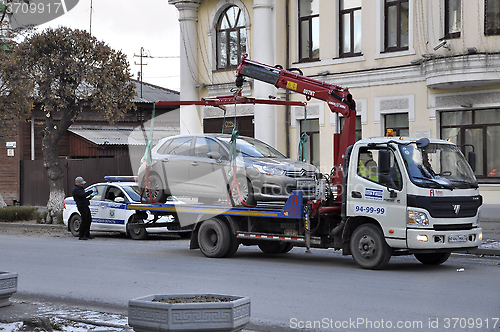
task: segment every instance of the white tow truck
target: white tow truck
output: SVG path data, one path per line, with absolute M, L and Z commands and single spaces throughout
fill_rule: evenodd
M 135 217 L 139 220 L 146 217 L 146 211 L 158 215 L 174 215 L 182 225 L 195 224 L 191 239 L 191 249 L 198 248 L 208 257 L 231 257 L 237 250 L 239 245 L 258 245 L 263 252 L 272 254 L 287 253 L 294 245 L 308 248 L 333 248 L 353 257 L 356 263 L 363 268 L 378 269 L 384 268 L 393 255 L 414 255 L 422 264 L 436 265 L 445 262 L 452 252 L 475 248 L 481 244 L 482 232 L 479 223 L 479 211 L 482 201 L 474 174 L 475 154 L 469 151 L 467 160 L 459 147 L 448 141 L 424 138 L 419 139 L 388 137 L 369 138 L 355 142 L 355 103 L 347 89 L 312 79 L 292 71 L 255 62 L 244 57 L 237 70 L 237 86 L 241 86 L 245 76 L 306 95 L 308 101 L 312 97 L 326 101 L 332 112 L 342 113 L 345 119 L 342 137 L 336 133 L 334 167 L 330 174 L 318 174 L 313 188 L 315 199 L 305 201 L 301 190 L 294 191 L 283 207 L 252 206 L 230 207 L 219 205 L 188 205 L 176 206 L 168 203 L 129 204 L 126 209 L 137 210 Z M 225 96 L 190 103 L 199 105 L 218 106 L 234 103 L 267 103 L 267 101 L 244 97 L 238 92 L 233 96 Z M 190 104 L 189 102 L 159 102 L 158 104 Z M 235 187 L 234 183 L 228 185 L 228 191 Z M 268 103 L 281 104 L 274 99 Z

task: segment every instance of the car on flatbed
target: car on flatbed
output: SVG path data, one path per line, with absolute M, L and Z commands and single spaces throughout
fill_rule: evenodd
M 234 205 L 254 205 L 258 202 L 280 201 L 285 202 L 294 189 L 309 189 L 315 186 L 315 175 L 320 172 L 314 165 L 288 158 L 274 148 L 263 142 L 251 137 L 239 136 L 236 140 L 236 171 L 231 166 L 231 158 L 230 149 L 231 135 L 225 134 L 197 134 L 167 137 L 161 140 L 151 151 L 151 165 L 148 166 L 146 157 L 142 158 L 138 173 L 140 188 L 148 188 L 147 182 L 151 183 L 147 192 L 146 199 L 155 202 L 163 203 L 169 195 L 197 197 L 200 202 L 211 204 L 221 199 L 226 201 L 228 197 Z M 304 192 L 306 198 L 313 198 L 313 193 L 309 190 Z M 236 173 L 236 181 L 238 188 L 233 185 L 233 172 Z
M 135 211 L 126 209 L 127 204 L 136 203 L 141 203 L 141 193 L 137 184 L 136 177 L 113 177 L 109 176 L 104 178 L 109 182 L 96 183 L 86 188 L 86 190 L 90 190 L 97 189 L 97 194 L 90 199 L 90 209 L 92 217 L 91 231 L 105 231 L 125 233 L 133 239 L 141 240 L 147 238 L 148 234 L 171 233 L 175 233 L 184 238 L 190 237 L 192 226 L 181 227 L 178 221 L 172 216 L 165 216 L 160 218 L 154 222 L 159 223 L 168 223 L 166 227 L 146 227 L 132 228 L 128 226 L 134 222 L 133 216 Z M 78 236 L 79 229 L 81 224 L 81 217 L 73 197 L 67 197 L 64 202 L 63 217 L 64 224 L 74 236 Z M 167 202 L 173 204 L 183 204 L 185 203 L 172 196 L 168 198 Z M 153 217 L 150 213 L 148 219 L 140 222 L 149 223 L 153 223 Z

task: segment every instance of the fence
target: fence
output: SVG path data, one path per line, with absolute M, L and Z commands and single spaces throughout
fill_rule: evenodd
M 104 182 L 104 175 L 133 175 L 130 158 L 126 157 L 116 157 L 112 158 L 95 158 L 72 160 L 74 159 L 60 159 L 60 163 L 64 174 L 64 188 L 66 196 L 70 196 L 74 183 L 74 179 L 78 176 L 82 176 L 86 181 L 88 185 L 98 182 Z M 21 160 L 21 167 L 20 176 L 21 182 L 21 205 L 28 206 L 46 206 L 49 196 L 49 183 L 46 170 L 43 166 L 43 160 Z

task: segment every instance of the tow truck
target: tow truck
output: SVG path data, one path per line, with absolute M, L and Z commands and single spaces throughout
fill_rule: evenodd
M 481 244 L 482 230 L 479 224 L 479 211 L 482 201 L 474 174 L 475 154 L 469 151 L 467 160 L 459 147 L 448 141 L 428 138 L 386 137 L 369 138 L 355 141 L 355 102 L 348 89 L 304 76 L 298 72 L 249 60 L 245 54 L 237 69 L 236 92 L 232 95 L 198 101 L 158 102 L 157 105 L 202 105 L 220 107 L 229 104 L 251 104 L 306 105 L 296 101 L 262 100 L 241 96 L 241 88 L 246 78 L 262 81 L 306 96 L 307 101 L 313 98 L 325 101 L 332 112 L 341 114 L 345 121 L 342 135 L 334 134 L 334 166 L 329 174 L 318 174 L 315 179 L 314 199 L 305 201 L 301 190 L 293 191 L 283 207 L 252 206 L 234 207 L 210 205 L 132 204 L 126 208 L 136 210 L 136 219 L 144 218 L 147 210 L 156 215 L 174 215 L 182 225 L 195 224 L 190 243 L 191 250 L 199 248 L 206 257 L 232 257 L 240 245 L 257 245 L 264 253 L 279 254 L 288 252 L 295 246 L 310 248 L 332 248 L 352 257 L 360 267 L 368 269 L 383 269 L 393 255 L 413 255 L 423 264 L 436 265 L 444 263 L 452 252 L 472 249 Z

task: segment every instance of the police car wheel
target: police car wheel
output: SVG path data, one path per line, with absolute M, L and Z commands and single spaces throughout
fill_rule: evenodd
M 74 214 L 70 219 L 68 225 L 69 225 L 69 229 L 73 236 L 78 237 L 79 235 L 79 230 L 81 225 L 82 219 L 81 221 L 81 217 L 82 216 Z
M 136 240 L 143 240 L 147 239 L 148 235 L 146 228 L 129 228 L 128 231 L 128 233 L 131 239 Z M 128 222 L 127 226 L 132 224 L 137 223 L 141 224 L 143 223 L 142 220 L 138 222 L 132 219 Z

